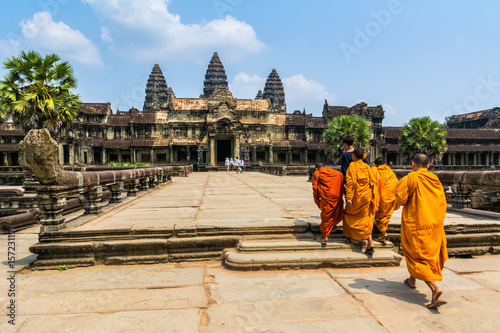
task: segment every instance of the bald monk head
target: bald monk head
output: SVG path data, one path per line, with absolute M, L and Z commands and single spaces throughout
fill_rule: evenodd
M 355 149 L 354 149 L 352 157 L 353 157 L 353 161 L 357 161 L 358 160 L 363 159 L 364 155 L 364 149 L 360 147 L 359 147 Z
M 377 166 L 384 165 L 385 163 L 383 157 L 380 157 L 376 158 L 376 159 L 374 163 Z
M 419 153 L 414 156 L 412 160 L 412 168 L 414 172 L 423 168 L 428 168 L 429 162 L 427 155 Z
M 319 170 L 324 167 L 324 164 L 322 163 L 318 163 L 318 165 L 317 163 L 315 167 L 317 171 L 318 170 Z

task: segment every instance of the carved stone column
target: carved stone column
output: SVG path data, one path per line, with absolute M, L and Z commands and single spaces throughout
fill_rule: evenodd
M 130 149 L 131 153 L 131 159 L 130 159 L 132 164 L 135 164 L 136 163 L 135 148 L 132 148 Z
M 99 214 L 102 210 L 102 206 L 101 202 L 102 198 L 102 187 L 101 185 L 97 185 L 89 188 L 85 190 L 83 195 L 86 200 L 84 204 L 85 214 Z
M 272 143 L 269 147 L 269 164 L 273 164 L 274 163 L 273 160 L 274 162 L 273 155 L 273 148 Z
M 131 179 L 126 182 L 127 190 L 127 195 L 130 197 L 137 196 L 138 189 L 139 183 L 139 179 Z
M 239 135 L 236 135 L 235 139 L 234 156 L 237 157 L 242 158 L 242 156 L 240 156 L 240 139 Z
M 212 135 L 211 134 L 209 138 L 210 146 L 210 165 L 215 165 L 215 137 Z
M 123 183 L 117 183 L 109 186 L 110 190 L 112 194 L 109 202 L 112 203 L 117 203 L 122 202 L 123 198 L 122 199 L 121 194 L 123 187 Z
M 41 185 L 40 184 L 33 176 L 33 173 L 29 171 L 25 170 L 24 173 L 24 179 L 22 187 L 23 187 L 24 191 L 25 194 L 32 193 L 36 193 L 37 188 Z
M 102 164 L 106 164 L 106 150 L 103 146 L 102 151 Z
M 253 148 L 252 159 L 252 163 L 255 164 L 256 164 L 257 160 L 257 147 L 255 146 L 253 147 L 251 148 Z
M 36 196 L 38 207 L 42 212 L 42 218 L 40 219 L 41 227 L 40 231 L 45 232 L 61 230 L 65 227 L 64 223 L 65 219 L 61 214 L 66 203 L 66 197 L 69 193 L 66 191 L 61 191 L 53 190 L 49 187 L 41 187 L 37 189 L 37 196 Z
M 69 147 L 69 163 L 70 165 L 74 165 L 75 159 L 74 150 L 75 152 L 74 145 L 75 144 L 70 144 Z
M 156 175 L 153 175 L 149 177 L 149 187 L 151 188 L 155 188 L 157 185 L 157 179 Z
M 149 177 L 145 177 L 147 178 L 141 178 L 140 181 L 140 189 L 141 191 L 145 191 L 149 189 Z

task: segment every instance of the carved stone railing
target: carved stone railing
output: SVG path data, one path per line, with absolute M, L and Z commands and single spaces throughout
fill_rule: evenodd
M 0 168 L 0 185 L 22 185 L 24 180 L 25 175 L 24 174 L 23 168 L 19 166 L 3 166 L 1 167 Z
M 276 175 L 283 175 L 281 176 L 290 175 L 307 175 L 308 173 L 309 166 L 305 165 L 298 166 L 294 165 L 262 165 L 259 167 L 259 171 L 265 173 Z
M 62 212 L 66 204 L 66 197 L 82 194 L 85 199 L 83 206 L 86 214 L 100 214 L 102 207 L 102 197 L 103 187 L 107 186 L 111 192 L 110 202 L 118 202 L 122 201 L 121 190 L 126 186 L 129 196 L 135 196 L 139 190 L 145 190 L 170 180 L 173 167 L 153 167 L 100 171 L 68 171 L 63 169 L 58 165 L 57 144 L 51 137 L 47 130 L 34 130 L 29 132 L 20 144 L 20 149 L 26 162 L 41 185 L 37 190 L 37 196 L 38 208 L 42 211 L 41 224 L 41 232 L 61 230 L 65 226 Z
M 438 177 L 445 188 L 447 198 L 447 202 L 456 208 L 469 208 L 493 211 L 500 211 L 500 171 L 433 171 Z M 399 179 L 408 174 L 412 170 L 393 170 Z

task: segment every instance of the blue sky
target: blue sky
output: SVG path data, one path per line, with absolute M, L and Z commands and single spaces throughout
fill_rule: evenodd
M 299 109 L 320 116 L 326 98 L 330 105 L 351 106 L 362 101 L 372 105 L 383 105 L 386 111 L 384 126 L 399 126 L 414 117 L 428 115 L 442 123 L 445 116 L 492 108 L 500 105 L 500 69 L 498 56 L 500 49 L 500 2 L 492 0 L 477 2 L 457 0 L 453 1 L 409 0 L 308 1 L 284 0 L 134 0 L 26 0 L 0 2 L 0 59 L 16 55 L 22 50 L 34 49 L 43 54 L 56 53 L 73 65 L 78 82 L 77 92 L 84 102 L 110 102 L 113 109 L 127 110 L 132 106 L 142 109 L 146 79 L 157 62 L 177 97 L 198 97 L 203 91 L 204 74 L 213 53 L 217 51 L 225 67 L 231 91 L 236 98 L 254 98 L 272 69 L 276 68 L 284 83 L 288 112 Z

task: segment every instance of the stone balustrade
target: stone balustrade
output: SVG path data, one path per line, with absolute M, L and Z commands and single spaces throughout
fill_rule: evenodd
M 22 185 L 25 176 L 25 172 L 23 171 L 22 167 L 18 166 L 3 166 L 1 167 L 0 168 L 0 185 Z
M 286 175 L 292 176 L 293 175 L 307 175 L 308 173 L 308 166 L 304 165 L 297 166 L 293 165 L 262 165 L 259 167 L 259 171 L 265 173 L 269 174 L 285 176 Z
M 172 167 L 147 167 L 127 170 L 89 171 L 84 171 L 80 172 L 72 171 L 67 171 L 66 177 L 66 182 L 62 185 L 41 185 L 37 190 L 37 198 L 38 206 L 44 214 L 40 220 L 42 232 L 59 230 L 64 228 L 64 219 L 62 212 L 66 204 L 66 197 L 82 193 L 85 199 L 83 205 L 86 214 L 100 214 L 102 207 L 103 186 L 109 187 L 111 194 L 110 203 L 117 203 L 122 201 L 121 190 L 126 188 L 129 196 L 136 196 L 139 191 L 143 191 L 171 180 Z
M 31 170 L 41 185 L 37 189 L 37 199 L 38 207 L 43 213 L 41 220 L 41 232 L 54 231 L 64 228 L 64 219 L 62 212 L 66 204 L 66 197 L 82 194 L 85 199 L 83 206 L 86 214 L 97 214 L 101 213 L 103 189 L 104 185 L 111 190 L 111 202 L 121 202 L 121 189 L 127 186 L 128 196 L 135 196 L 139 190 L 138 185 L 142 191 L 170 180 L 174 167 L 146 167 L 142 168 L 95 171 L 70 171 L 62 169 L 58 163 L 58 145 L 51 137 L 49 131 L 44 130 L 31 130 L 20 144 L 21 163 Z

